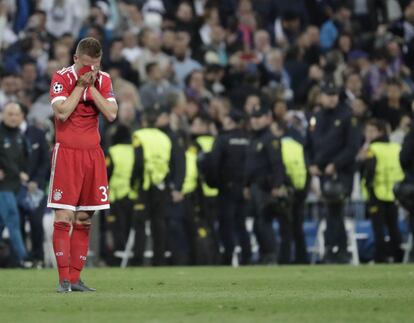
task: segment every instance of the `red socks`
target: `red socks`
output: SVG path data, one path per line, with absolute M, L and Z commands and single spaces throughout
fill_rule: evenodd
M 81 272 L 86 262 L 89 245 L 89 237 L 90 225 L 79 224 L 75 223 L 73 227 L 73 231 L 70 240 L 70 279 L 71 283 L 75 283 L 79 281 Z
M 54 222 L 53 242 L 53 246 L 57 264 L 59 276 L 59 282 L 62 282 L 64 280 L 70 280 L 69 270 L 70 256 L 70 238 L 69 233 L 71 226 L 69 223 L 63 222 Z

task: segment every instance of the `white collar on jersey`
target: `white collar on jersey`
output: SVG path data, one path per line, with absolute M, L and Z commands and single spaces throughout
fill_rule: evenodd
M 78 80 L 78 76 L 75 69 L 75 65 L 74 64 L 71 66 L 72 72 L 74 75 L 75 76 L 75 80 Z

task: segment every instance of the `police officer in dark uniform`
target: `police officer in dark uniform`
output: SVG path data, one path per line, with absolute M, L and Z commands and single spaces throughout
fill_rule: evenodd
M 246 264 L 250 263 L 251 255 L 251 248 L 249 236 L 246 229 L 246 223 L 245 202 L 243 196 L 244 169 L 239 165 L 244 165 L 249 141 L 248 134 L 242 128 L 244 115 L 236 109 L 223 119 L 223 130 L 216 139 L 211 155 L 211 158 L 216 175 L 217 182 L 219 190 L 218 202 L 219 206 L 219 222 L 220 238 L 224 248 L 223 264 L 228 265 L 232 264 L 232 258 L 234 249 L 238 242 L 241 248 L 241 253 L 240 264 Z
M 245 180 L 244 195 L 246 199 L 250 199 L 255 217 L 254 225 L 254 229 L 258 242 L 260 250 L 260 261 L 263 263 L 276 263 L 276 239 L 272 224 L 272 214 L 273 210 L 269 207 L 274 200 L 284 195 L 283 187 L 285 180 L 285 169 L 282 161 L 280 140 L 273 136 L 270 130 L 271 118 L 269 109 L 265 106 L 255 106 L 250 116 L 250 120 L 252 131 L 251 141 L 247 152 L 245 167 Z M 281 240 L 280 255 L 285 255 L 290 252 L 290 236 L 283 233 L 289 233 L 285 228 L 281 228 Z
M 347 251 L 347 238 L 344 223 L 344 207 L 346 198 L 350 196 L 352 189 L 355 160 L 360 141 L 360 134 L 357 129 L 357 122 L 352 118 L 350 108 L 339 104 L 339 93 L 334 83 L 329 82 L 322 84 L 321 102 L 323 108 L 311 118 L 305 149 L 309 167 L 309 174 L 320 177 L 323 198 L 327 208 L 327 227 L 325 237 L 326 252 L 325 257 L 325 262 L 349 262 L 349 257 Z
M 397 198 L 400 197 L 404 200 L 401 204 L 406 208 L 410 215 L 410 221 L 411 231 L 414 237 L 414 119 L 413 121 L 410 130 L 405 137 L 400 154 L 400 163 L 405 175 L 404 183 L 401 187 L 402 191 L 396 194 Z M 413 114 L 414 118 L 414 100 L 412 106 Z

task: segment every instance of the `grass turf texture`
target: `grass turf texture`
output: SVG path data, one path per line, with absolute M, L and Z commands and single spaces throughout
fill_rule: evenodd
M 186 267 L 168 268 L 86 269 L 82 277 L 90 285 L 99 289 L 96 293 L 71 293 L 62 295 L 55 292 L 56 272 L 52 270 L 0 270 L 0 323 L 16 322 L 69 323 L 94 322 L 105 323 L 140 322 L 304 322 L 414 322 L 414 265 L 389 266 L 322 266 L 250 267 L 240 268 L 210 267 L 190 268 Z

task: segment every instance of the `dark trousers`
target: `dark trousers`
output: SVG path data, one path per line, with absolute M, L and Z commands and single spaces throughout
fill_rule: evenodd
M 252 186 L 252 201 L 253 213 L 255 216 L 253 229 L 260 249 L 260 261 L 263 263 L 276 263 L 277 251 L 276 237 L 273 228 L 273 219 L 277 218 L 279 223 L 280 243 L 278 262 L 285 264 L 290 262 L 291 243 L 290 209 L 283 213 L 275 212 L 272 206 L 272 199 L 269 192 L 265 192 L 256 185 Z
M 217 264 L 220 262 L 219 259 L 219 234 L 218 213 L 219 207 L 218 200 L 218 196 L 206 196 L 202 195 L 201 200 L 202 201 L 201 210 L 202 220 L 210 233 L 210 241 L 213 247 L 211 251 L 213 259 L 213 264 Z
M 403 257 L 403 252 L 401 248 L 401 234 L 398 225 L 398 209 L 394 202 L 388 202 L 380 201 L 376 199 L 372 199 L 369 203 L 369 207 L 368 212 L 370 216 L 374 233 L 375 245 L 375 262 L 386 262 L 388 256 L 391 255 L 394 259 L 395 262 L 401 262 Z M 390 239 L 390 250 L 387 248 L 387 244 L 385 240 L 386 234 L 385 230 L 387 228 Z
M 185 205 L 184 201 L 178 203 L 174 203 L 170 198 L 167 210 L 167 230 L 168 234 L 167 245 L 167 249 L 171 251 L 171 255 L 170 264 L 175 265 L 183 266 L 189 264 L 189 243 L 185 223 Z
M 133 203 L 127 196 L 121 199 L 111 203 L 111 210 L 109 218 L 110 219 L 107 224 L 107 228 L 111 233 L 113 237 L 114 245 L 114 250 L 124 250 L 125 248 L 131 226 L 131 221 L 133 210 Z
M 344 211 L 345 203 L 337 202 L 339 203 L 330 203 L 326 205 L 327 210 L 326 221 L 325 242 L 325 246 L 328 253 L 333 253 L 336 247 L 339 250 L 335 253 L 347 253 L 347 237 L 344 222 Z
M 309 262 L 308 257 L 304 231 L 303 228 L 305 208 L 305 203 L 307 192 L 305 191 L 295 191 L 293 198 L 292 207 L 292 233 L 293 239 L 295 246 L 295 263 L 300 264 L 304 264 Z
M 328 257 L 332 255 L 334 257 L 339 256 L 341 257 L 347 254 L 347 238 L 344 221 L 345 215 L 345 206 L 346 200 L 335 202 L 325 202 L 325 206 L 327 211 L 326 218 L 325 245 Z M 346 193 L 346 197 L 349 197 L 352 191 L 353 178 L 353 174 L 339 174 L 338 179 L 345 187 Z M 328 177 L 321 177 L 321 184 L 323 185 L 324 181 L 328 179 Z
M 44 212 L 46 207 L 47 197 L 45 196 L 40 203 L 38 207 L 34 210 L 25 212 L 24 210 L 20 210 L 21 222 L 21 229 L 23 240 L 26 241 L 27 239 L 26 233 L 24 228 L 26 220 L 30 223 L 30 236 L 31 246 L 30 257 L 34 260 L 43 261 L 44 257 L 43 240 L 44 240 L 43 219 Z
M 186 195 L 184 203 L 185 211 L 185 218 L 186 228 L 189 244 L 189 249 L 190 265 L 212 265 L 217 263 L 218 252 L 214 229 L 209 221 L 209 220 L 205 213 L 211 210 L 204 210 L 205 205 L 201 191 L 197 190 L 194 192 Z
M 146 219 L 150 219 L 152 240 L 153 259 L 152 264 L 155 266 L 160 266 L 165 264 L 166 236 L 166 217 L 167 191 L 151 186 L 147 191 L 141 190 L 139 193 L 139 197 L 134 206 L 133 224 L 136 232 L 134 254 L 135 252 L 135 262 L 139 264 L 143 262 L 143 256 L 145 249 L 146 242 L 145 231 L 145 223 Z
M 246 227 L 245 201 L 244 200 L 241 192 L 234 192 L 222 189 L 220 192 L 218 200 L 220 205 L 219 212 L 219 223 L 220 237 L 225 250 L 224 255 L 223 264 L 230 265 L 232 262 L 233 251 L 238 241 L 241 248 L 241 255 L 240 264 L 249 264 L 251 257 L 251 248 L 250 239 Z

